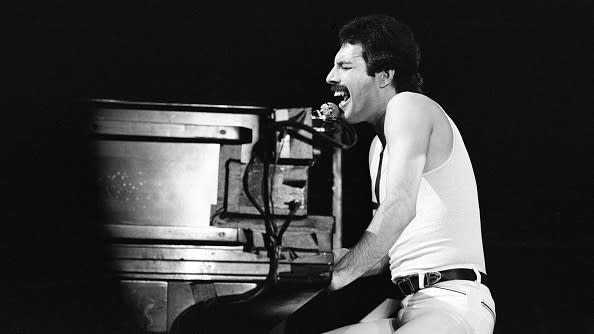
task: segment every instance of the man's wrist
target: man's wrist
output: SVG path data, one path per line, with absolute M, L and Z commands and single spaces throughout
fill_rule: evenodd
M 333 291 L 335 291 L 341 289 L 343 286 L 340 281 L 340 275 L 337 274 L 339 273 L 334 272 L 329 286 L 328 285 L 328 290 Z
M 334 270 L 331 281 L 330 285 L 329 285 L 328 289 L 332 291 L 338 290 L 346 286 L 351 281 L 348 281 L 348 277 L 343 270 Z

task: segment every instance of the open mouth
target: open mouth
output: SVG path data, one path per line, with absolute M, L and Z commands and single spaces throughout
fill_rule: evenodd
M 334 97 L 337 98 L 341 98 L 340 105 L 340 106 L 344 106 L 350 98 L 350 94 L 346 86 L 337 86 L 339 85 L 331 87 L 333 92 L 334 92 Z

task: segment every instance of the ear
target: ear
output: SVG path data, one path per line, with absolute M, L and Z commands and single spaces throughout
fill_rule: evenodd
M 395 71 L 394 69 L 392 69 L 383 71 L 377 73 L 376 76 L 379 80 L 379 84 L 381 88 L 383 88 L 391 84 L 394 79 Z

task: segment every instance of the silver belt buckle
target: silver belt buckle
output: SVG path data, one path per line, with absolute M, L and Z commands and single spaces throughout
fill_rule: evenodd
M 432 272 L 428 272 L 424 274 L 424 283 L 425 287 L 427 287 L 433 285 L 437 283 L 441 280 L 442 276 L 440 272 L 436 271 Z
M 412 284 L 410 275 L 406 277 L 402 277 L 397 280 L 397 285 L 403 294 L 405 296 L 413 294 L 415 291 L 414 285 Z

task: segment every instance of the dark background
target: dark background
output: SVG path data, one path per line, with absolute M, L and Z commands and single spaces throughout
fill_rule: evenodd
M 587 333 L 593 329 L 592 280 L 593 165 L 592 70 L 592 1 L 445 1 L 333 2 L 297 1 L 260 4 L 256 2 L 178 2 L 150 0 L 109 3 L 79 4 L 73 1 L 55 1 L 50 4 L 25 2 L 6 12 L 11 19 L 4 22 L 4 81 L 8 84 L 2 110 L 4 144 L 2 183 L 4 194 L 2 254 L 10 333 L 109 331 L 117 327 L 111 320 L 111 286 L 103 281 L 98 230 L 86 222 L 95 215 L 92 186 L 93 163 L 88 157 L 84 125 L 86 115 L 71 102 L 92 98 L 112 98 L 149 101 L 277 106 L 318 106 L 331 96 L 324 81 L 338 47 L 335 37 L 340 26 L 354 16 L 376 13 L 391 14 L 412 26 L 423 52 L 421 70 L 425 80 L 425 93 L 440 103 L 461 129 L 473 162 L 479 188 L 486 260 L 498 314 L 496 333 L 553 333 L 569 329 Z M 360 145 L 344 154 L 345 246 L 354 244 L 370 219 L 367 149 L 373 135 L 368 126 L 360 125 Z

